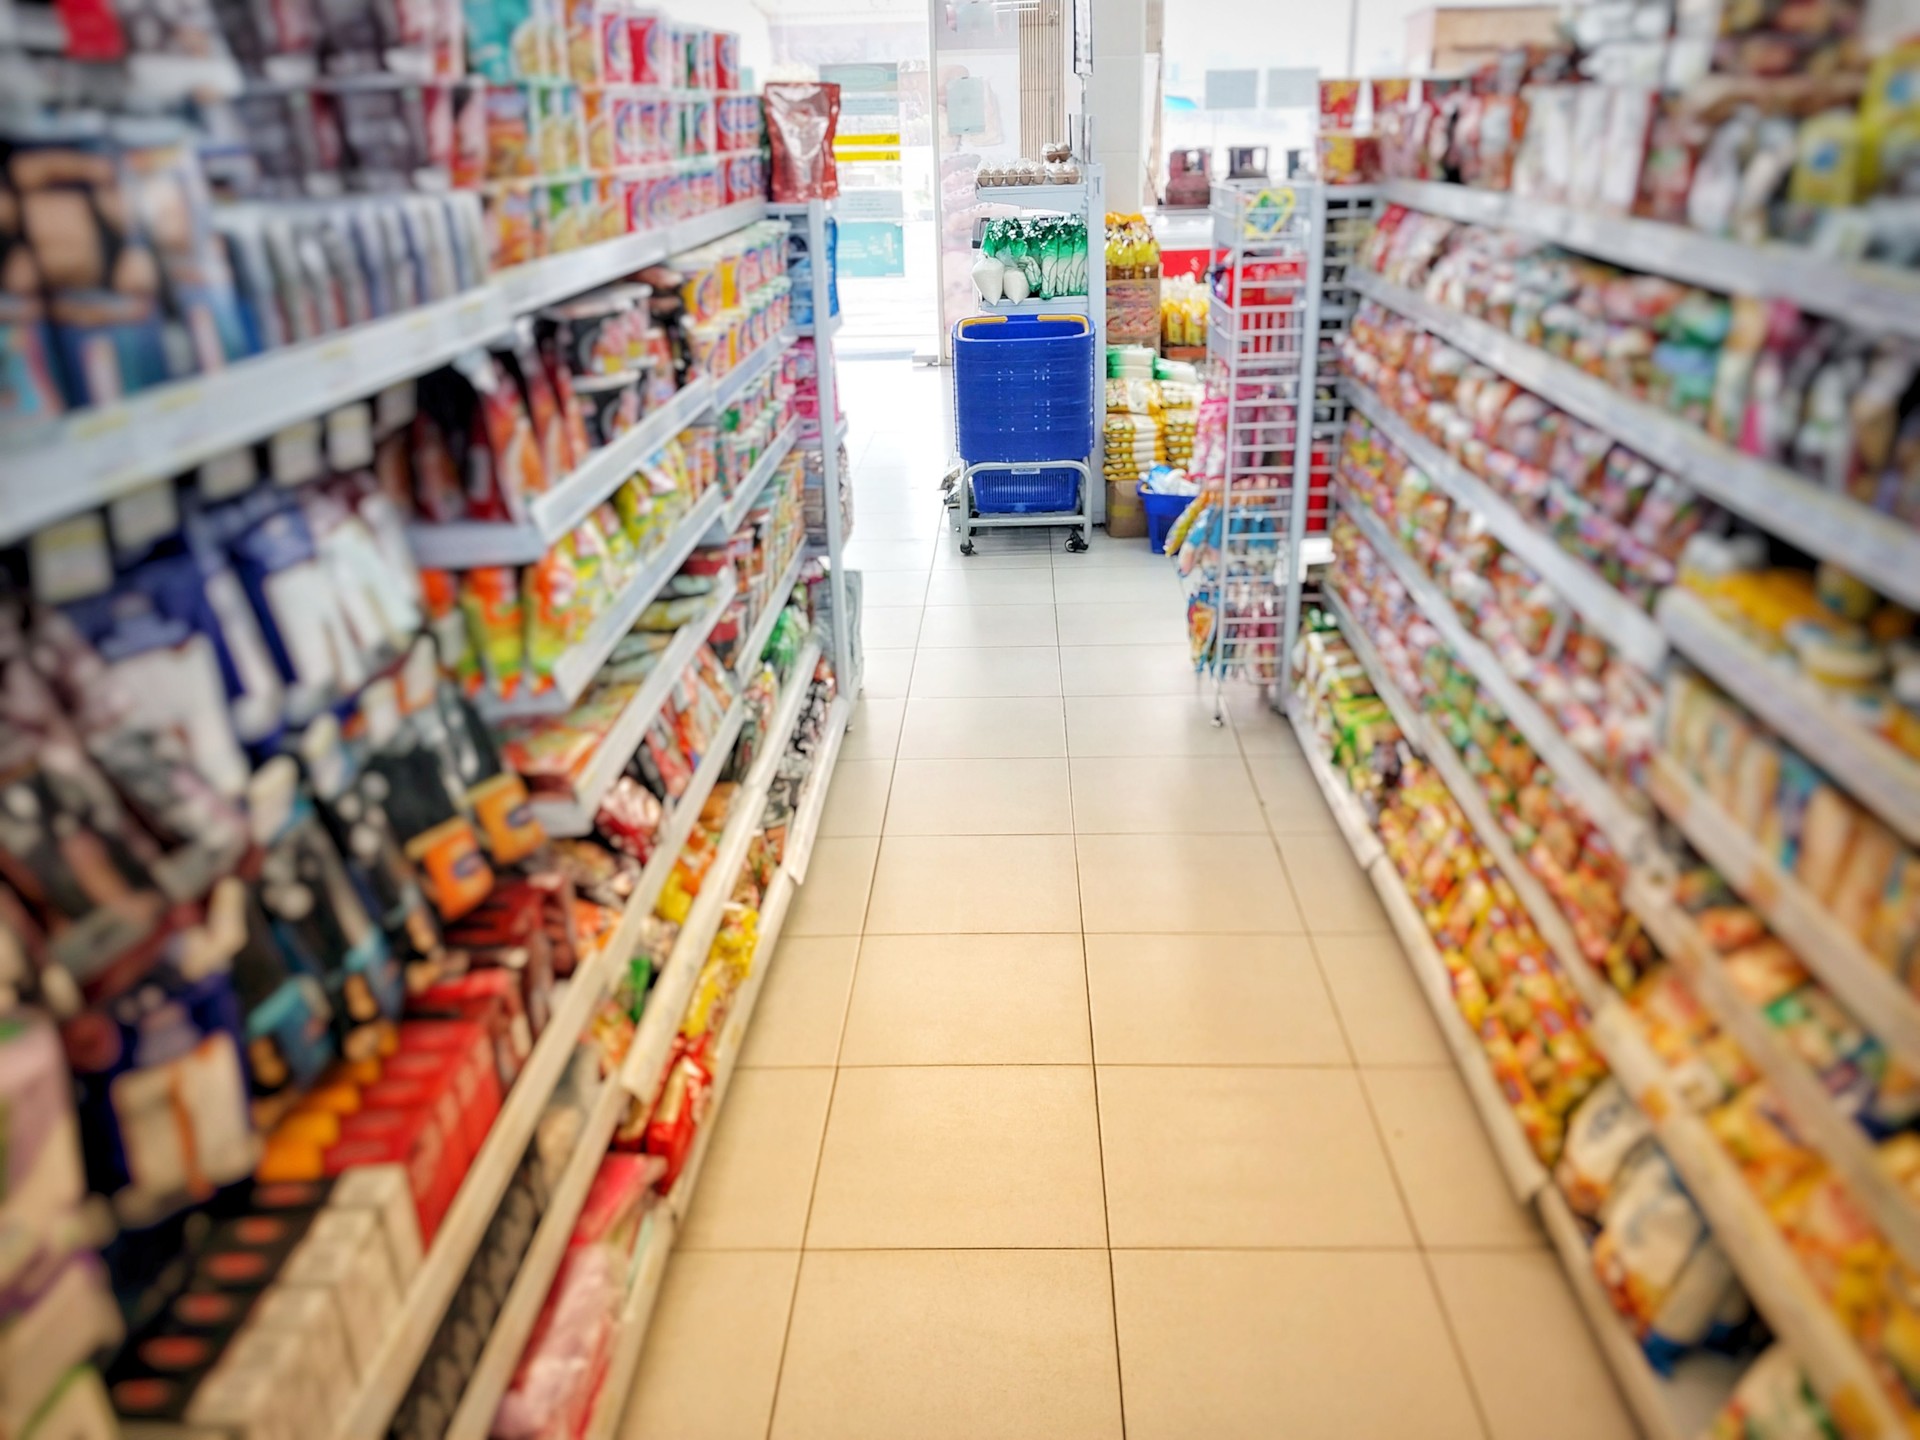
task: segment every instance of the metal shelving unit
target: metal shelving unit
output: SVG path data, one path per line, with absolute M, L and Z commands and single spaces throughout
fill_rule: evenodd
M 1209 312 L 1209 356 L 1225 368 L 1227 456 L 1218 496 L 1218 541 L 1209 564 L 1197 565 L 1188 586 L 1210 599 L 1216 613 L 1209 668 L 1215 688 L 1216 720 L 1224 713 L 1223 687 L 1228 677 L 1248 679 L 1267 691 L 1276 707 L 1291 690 L 1288 673 L 1298 623 L 1321 358 L 1321 308 L 1329 186 L 1242 181 L 1214 184 L 1210 211 L 1215 249 L 1224 252 L 1225 294 L 1217 287 Z
M 1657 672 L 1667 652 L 1667 638 L 1658 622 L 1456 461 L 1416 432 L 1373 391 L 1349 377 L 1345 383 L 1348 402 L 1401 451 L 1420 471 L 1457 501 L 1477 513 L 1500 543 L 1519 556 L 1578 612 L 1583 622 L 1606 639 L 1621 656 L 1649 673 Z
M 462 352 L 500 336 L 517 316 L 631 273 L 764 218 L 765 205 L 753 200 L 640 234 L 628 235 L 509 269 L 459 296 L 236 363 L 229 369 L 160 386 L 118 403 L 82 410 L 36 432 L 29 443 L 0 452 L 0 544 L 13 542 L 49 524 L 103 506 L 150 483 L 167 481 L 194 466 L 438 367 Z
M 1776 242 L 1749 244 L 1674 225 L 1546 203 L 1530 198 L 1447 183 L 1390 181 L 1378 187 L 1384 201 L 1468 223 L 1484 224 L 1531 234 L 1625 268 L 1664 275 L 1714 291 L 1781 299 L 1807 310 L 1840 319 L 1867 332 L 1920 337 L 1920 276 L 1883 264 L 1837 260 L 1807 248 Z
M 1920 606 L 1920 532 L 1780 467 L 1733 450 L 1682 419 L 1617 392 L 1601 380 L 1478 319 L 1456 312 L 1369 272 L 1356 271 L 1354 284 L 1358 292 L 1405 316 L 1586 423 L 1607 431 L 1644 457 L 1670 471 L 1709 498 L 1816 555 L 1837 562 L 1890 597 Z
M 1772 728 L 1909 842 L 1920 843 L 1920 765 L 1872 732 L 1784 659 L 1773 659 L 1719 618 L 1699 597 L 1677 588 L 1664 591 L 1656 608 L 1659 622 L 1677 650 L 1701 671 Z

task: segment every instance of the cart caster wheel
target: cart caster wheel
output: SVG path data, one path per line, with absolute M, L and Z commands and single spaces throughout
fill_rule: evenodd
M 972 556 L 975 552 L 975 547 L 971 540 L 962 541 L 960 548 L 960 553 L 964 556 Z
M 1080 532 L 1071 533 L 1065 543 L 1065 549 L 1071 553 L 1085 552 L 1089 547 L 1088 541 L 1084 534 Z

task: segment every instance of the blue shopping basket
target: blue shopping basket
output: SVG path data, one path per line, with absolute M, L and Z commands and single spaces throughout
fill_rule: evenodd
M 970 465 L 991 462 L 1017 464 L 1086 459 L 1092 454 L 1094 433 L 1093 384 L 1094 334 L 1090 321 L 1081 315 L 980 316 L 959 321 L 953 331 L 957 441 L 961 458 Z M 1052 508 L 1069 509 L 1073 502 L 1070 492 L 1065 504 Z

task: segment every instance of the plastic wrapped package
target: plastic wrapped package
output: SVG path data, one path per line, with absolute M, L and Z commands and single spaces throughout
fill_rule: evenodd
M 837 170 L 833 150 L 841 104 L 840 85 L 814 82 L 766 84 L 762 96 L 772 156 L 770 195 L 775 202 L 787 203 L 836 198 L 839 194 Z

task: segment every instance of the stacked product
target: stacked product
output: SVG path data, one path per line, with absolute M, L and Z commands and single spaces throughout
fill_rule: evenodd
M 1367 79 L 1323 79 L 1318 82 L 1317 125 L 1314 138 L 1320 178 L 1328 185 L 1337 186 L 1369 183 L 1379 176 L 1382 146 L 1391 144 L 1411 95 L 1413 81 L 1403 77 L 1378 77 Z M 1447 82 L 1428 80 L 1428 86 L 1442 86 Z
M 1790 6 L 1688 7 L 1580 5 L 1570 30 L 1579 52 L 1513 53 L 1463 85 L 1423 81 L 1421 100 L 1402 109 L 1384 147 L 1385 170 L 1398 178 L 1458 181 L 1538 202 L 1615 215 L 1633 215 L 1751 242 L 1774 237 L 1906 265 L 1912 259 L 1911 227 L 1894 201 L 1912 192 L 1913 78 L 1920 54 L 1911 39 L 1872 55 L 1865 41 L 1865 6 L 1851 0 L 1802 12 Z
M 984 297 L 988 292 L 988 277 L 998 289 L 997 302 L 1013 306 L 1030 299 L 1047 300 L 1088 294 L 1087 226 L 1085 216 L 1038 215 L 987 220 L 980 246 L 983 261 L 999 267 L 997 273 L 985 277 L 977 266 L 974 275 Z
M 1205 358 L 1209 302 L 1208 292 L 1196 278 L 1182 275 L 1164 282 L 1161 291 L 1160 320 L 1161 352 L 1170 358 L 1193 362 Z
M 16 156 L 1 187 L 0 250 L 18 281 L 9 287 L 4 331 L 19 362 L 0 385 L 0 430 L 30 441 L 35 422 L 114 402 L 170 380 L 218 371 L 237 361 L 453 297 L 485 283 L 489 265 L 477 207 L 468 196 L 343 197 L 324 202 L 215 206 L 189 131 L 165 124 L 107 129 L 96 116 L 52 116 L 29 128 L 0 135 L 0 148 Z
M 684 334 L 686 367 L 689 373 L 721 378 L 763 347 L 777 342 L 791 319 L 792 284 L 787 275 L 787 227 L 778 221 L 757 223 L 693 252 L 672 257 L 661 270 L 644 272 L 642 277 L 678 292 L 680 307 L 670 312 Z
M 1161 280 L 1159 243 L 1142 215 L 1106 215 L 1106 263 L 1107 335 L 1110 345 L 1139 345 L 1158 350 L 1161 334 Z
M 1816 321 L 1786 302 L 1727 296 L 1658 276 L 1636 274 L 1569 255 L 1543 242 L 1389 206 L 1362 259 L 1388 283 L 1423 291 L 1447 309 L 1477 318 L 1594 376 L 1625 397 L 1647 402 L 1749 456 L 1793 470 L 1818 484 L 1911 524 L 1920 513 L 1920 484 L 1910 442 L 1920 414 L 1912 399 L 1920 360 L 1905 342 L 1854 332 L 1842 324 Z

